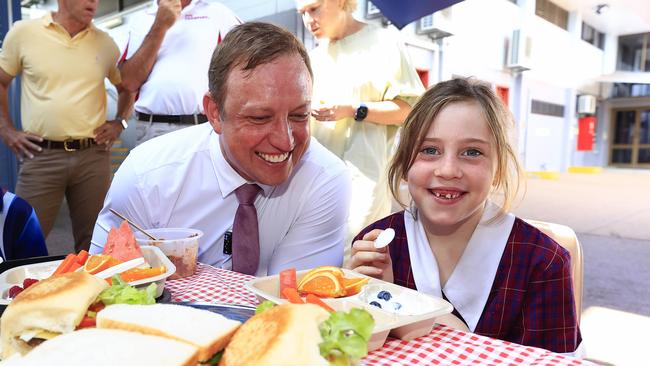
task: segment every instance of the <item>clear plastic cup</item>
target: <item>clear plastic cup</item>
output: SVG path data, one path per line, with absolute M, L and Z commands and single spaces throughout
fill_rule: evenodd
M 203 236 L 203 232 L 197 229 L 179 228 L 159 228 L 157 229 L 147 229 L 147 232 L 159 240 L 153 240 L 149 238 L 141 232 L 135 232 L 136 241 L 140 246 L 147 245 L 157 246 L 170 260 L 176 267 L 176 272 L 168 279 L 176 279 L 190 276 L 195 273 L 198 253 L 199 239 Z

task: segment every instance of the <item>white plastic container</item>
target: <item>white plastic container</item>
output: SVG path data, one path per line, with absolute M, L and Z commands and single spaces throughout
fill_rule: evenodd
M 50 277 L 63 260 L 52 261 L 25 265 L 12 268 L 0 274 L 0 304 L 8 304 L 11 300 L 8 295 L 8 289 L 15 285 L 22 286 L 23 280 L 29 278 L 40 280 Z M 155 296 L 159 297 L 162 293 L 164 289 L 166 279 L 172 275 L 176 270 L 175 265 L 163 254 L 161 250 L 152 246 L 147 247 L 142 247 L 142 253 L 145 260 L 151 267 L 156 267 L 165 266 L 166 270 L 165 273 L 144 279 L 131 282 L 129 284 L 138 288 L 144 288 L 154 281 L 157 285 L 157 291 Z
M 389 334 L 399 339 L 408 340 L 429 334 L 436 323 L 436 318 L 452 312 L 454 307 L 448 302 L 440 298 L 435 298 L 407 288 L 363 275 L 347 269 L 342 269 L 346 278 L 369 278 L 369 282 L 364 286 L 359 294 L 347 297 L 335 298 L 323 298 L 322 300 L 336 310 L 348 310 L 355 307 L 364 309 L 370 312 L 376 323 L 367 348 L 371 351 L 383 346 Z M 279 304 L 288 302 L 279 295 L 279 275 L 272 276 L 259 277 L 245 283 L 245 287 L 256 295 L 260 301 L 268 300 Z M 374 299 L 369 298 L 382 290 L 387 290 L 396 298 L 403 299 L 409 303 L 407 308 L 416 310 L 409 314 L 395 312 L 388 309 L 381 309 L 370 304 Z M 310 270 L 297 271 L 297 283 Z
M 159 228 L 146 230 L 153 236 L 160 240 L 153 240 L 147 237 L 141 232 L 135 232 L 136 242 L 142 246 L 154 246 L 159 248 L 169 259 L 176 266 L 176 273 L 172 275 L 170 279 L 176 279 L 186 277 L 193 275 L 196 269 L 199 243 L 199 239 L 203 236 L 203 232 L 197 229 L 185 228 Z

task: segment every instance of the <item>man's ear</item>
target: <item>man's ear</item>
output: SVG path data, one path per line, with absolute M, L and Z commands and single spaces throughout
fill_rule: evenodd
M 220 112 L 219 108 L 217 104 L 213 99 L 210 93 L 206 92 L 204 95 L 203 100 L 204 113 L 205 113 L 210 123 L 217 134 L 221 134 L 222 128 L 222 122 L 220 116 Z

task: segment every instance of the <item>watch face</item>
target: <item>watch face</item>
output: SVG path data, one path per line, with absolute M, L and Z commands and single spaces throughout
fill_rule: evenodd
M 121 119 L 121 121 L 120 122 L 123 128 L 126 129 L 128 128 L 128 124 L 126 120 L 125 119 Z
M 365 119 L 366 118 L 368 113 L 368 109 L 367 106 L 363 105 L 362 105 L 358 107 L 355 113 L 354 119 L 357 121 L 361 121 Z

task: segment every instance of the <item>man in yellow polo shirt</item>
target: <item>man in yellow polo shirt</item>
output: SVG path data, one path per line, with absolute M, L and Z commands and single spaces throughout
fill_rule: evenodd
M 6 36 L 0 56 L 0 137 L 22 162 L 15 192 L 33 206 L 46 236 L 51 229 L 58 213 L 64 193 L 69 204 L 76 250 L 88 249 L 94 224 L 110 182 L 110 148 L 125 126 L 124 117 L 129 116 L 132 105 L 131 97 L 121 86 L 121 78 L 117 66 L 119 49 L 111 38 L 91 24 L 97 6 L 98 0 L 58 0 L 58 11 L 49 13 L 40 19 L 16 22 Z M 21 112 L 23 131 L 16 129 L 8 114 L 7 90 L 13 78 L 22 73 Z M 119 96 L 116 120 L 106 121 L 107 100 L 104 84 L 105 77 L 117 86 Z

